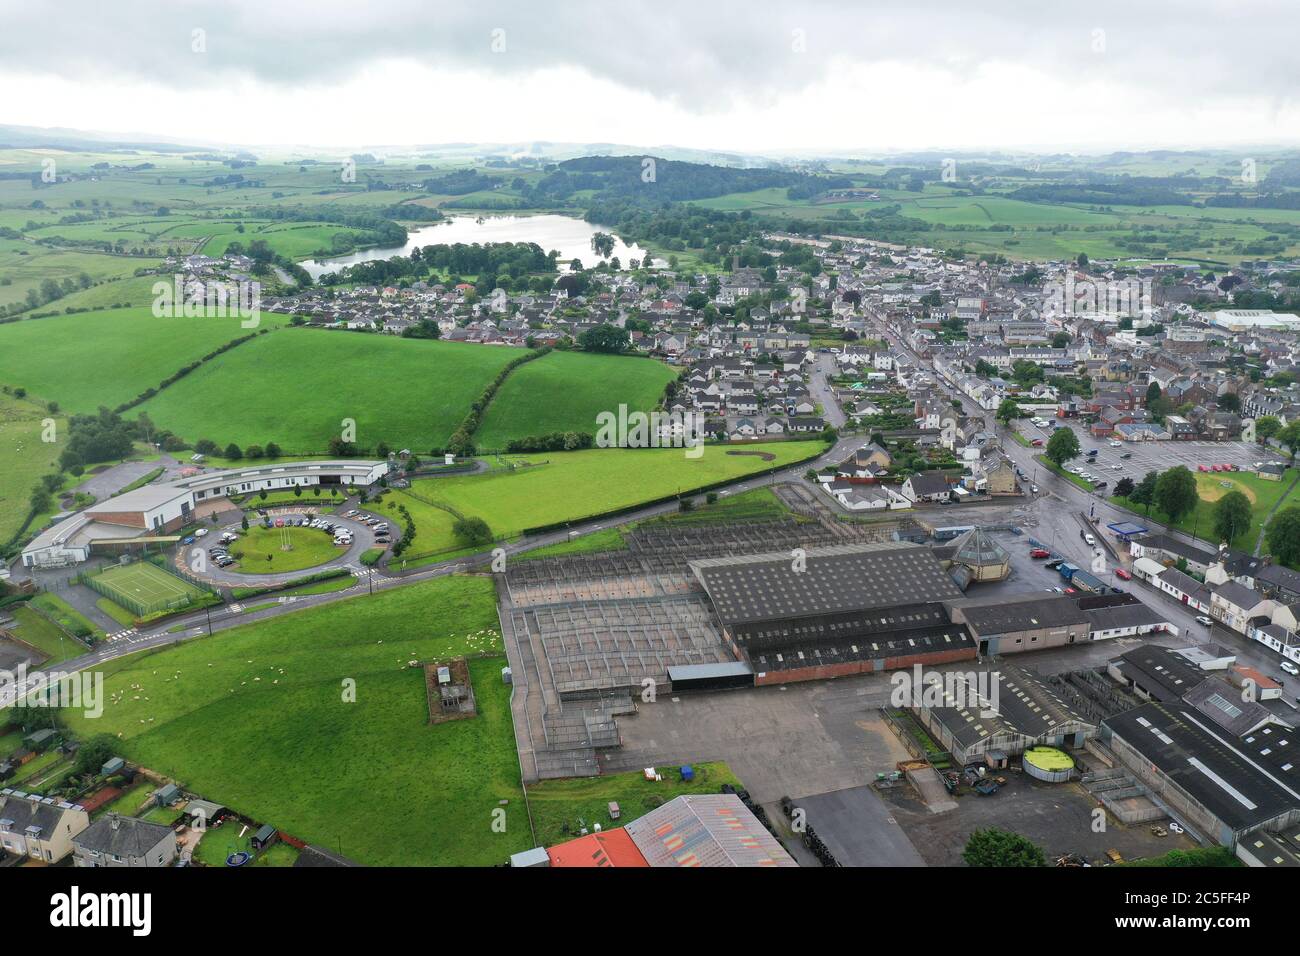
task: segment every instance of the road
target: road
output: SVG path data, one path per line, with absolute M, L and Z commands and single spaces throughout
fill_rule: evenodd
M 1089 492 L 1039 464 L 1033 457 L 1042 450 L 1020 445 L 1003 425 L 993 422 L 1005 453 L 1040 488 L 1034 502 L 1038 524 L 1031 534 L 1075 565 L 1090 569 L 1095 553 L 1079 535 L 1085 527 L 1078 514 L 1093 514 L 1103 531 L 1108 523 L 1136 521 L 1175 538 L 1212 550 L 1214 545 L 1115 506 L 1100 492 Z M 1107 571 L 1100 575 L 1107 583 L 1133 593 L 1145 603 L 1163 613 L 1192 644 L 1216 643 L 1231 650 L 1241 662 L 1281 682 L 1286 678 L 1278 666 L 1282 657 L 1263 645 L 1216 623 L 1209 629 L 1195 620 L 1199 613 L 1139 580 L 1123 581 L 1113 573 L 1118 566 L 1130 570 L 1132 561 L 1125 546 L 1112 538 L 1108 540 L 1119 558 L 1119 563 L 1107 556 Z M 1112 448 L 1107 443 L 1088 440 L 1082 447 L 1101 444 L 1098 467 L 1087 469 L 1098 475 L 1106 473 L 1111 486 L 1132 460 L 1118 457 L 1132 450 L 1135 458 L 1142 457 L 1141 472 L 1129 475 L 1139 480 L 1151 464 L 1155 467 L 1171 467 L 1170 455 L 1193 467 L 1197 462 L 1236 461 L 1245 457 L 1284 460 L 1276 450 L 1220 446 L 1205 450 L 1203 443 L 1162 443 L 1159 450 Z M 933 367 L 881 323 L 877 323 L 878 332 L 900 351 L 932 374 L 932 378 L 953 398 L 961 401 L 966 414 L 986 414 L 932 371 Z M 1300 688 L 1290 688 L 1284 699 L 1292 710 Z M 1122 465 L 1119 471 L 1109 468 L 1113 463 Z

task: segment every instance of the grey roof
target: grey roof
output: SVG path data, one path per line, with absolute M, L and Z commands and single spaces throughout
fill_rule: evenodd
M 1214 589 L 1214 594 L 1222 600 L 1242 609 L 1249 609 L 1265 599 L 1263 595 L 1235 581 L 1227 581 Z
M 1259 702 L 1245 700 L 1242 691 L 1219 679 L 1209 679 L 1185 693 L 1183 700 L 1205 715 L 1234 736 L 1241 737 L 1265 724 L 1277 721 L 1271 712 Z
M 976 527 L 958 537 L 952 544 L 954 551 L 953 559 L 959 563 L 975 566 L 1004 565 L 1010 561 L 1009 553 L 984 530 Z
M 996 686 L 996 701 L 980 698 L 977 707 L 956 706 L 951 694 L 945 693 L 945 706 L 930 708 L 932 712 L 965 747 L 991 736 L 1017 734 L 1035 738 L 1059 732 L 1065 727 L 1087 729 L 1092 727 L 1047 685 L 1034 675 L 1012 664 L 1003 663 L 964 669 L 960 675 L 976 675 L 977 682 L 981 672 L 987 674 L 988 687 Z M 971 703 L 976 699 L 979 685 L 971 687 L 969 680 L 962 676 L 961 681 L 968 686 L 962 703 Z
M 0 792 L 0 821 L 10 821 L 12 831 L 23 831 L 33 827 L 38 827 L 40 831 L 39 835 L 40 839 L 47 839 L 54 833 L 65 812 L 80 808 L 75 805 L 59 802 L 33 794 L 29 795 L 21 791 L 10 791 Z
M 1136 750 L 1143 758 L 1235 832 L 1254 828 L 1300 806 L 1300 792 L 1282 782 L 1241 747 L 1238 742 L 1192 708 L 1180 702 L 1168 703 L 1153 702 L 1104 720 L 1114 735 Z
M 1044 596 L 1032 595 L 1019 599 L 1015 596 L 1004 596 L 954 606 L 971 628 L 982 637 L 1043 628 L 1053 628 L 1086 623 L 1088 619 L 1085 612 L 1081 611 L 1076 600 L 1070 596 Z
M 773 620 L 956 599 L 962 594 L 928 548 L 910 544 L 891 543 L 838 546 L 807 550 L 804 554 L 804 570 L 798 571 L 790 551 L 692 561 L 690 566 L 710 597 L 725 624 Z
M 126 858 L 141 858 L 173 833 L 169 827 L 114 813 L 109 813 L 91 825 L 74 838 L 74 844 L 84 849 Z
M 796 862 L 735 794 L 701 794 L 681 796 L 626 825 L 625 829 L 650 866 L 671 867 L 712 867 L 797 866 Z
M 1085 610 L 1084 612 L 1093 631 L 1122 628 L 1160 624 L 1169 622 L 1167 616 L 1156 611 L 1144 603 L 1136 602 Z
M 1188 662 L 1185 658 L 1172 649 L 1154 645 L 1133 649 L 1121 655 L 1124 675 L 1139 685 L 1154 698 L 1165 701 L 1178 701 L 1188 692 L 1208 679 L 1206 672 Z

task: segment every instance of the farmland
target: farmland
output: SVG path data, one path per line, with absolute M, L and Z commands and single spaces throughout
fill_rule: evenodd
M 426 582 L 251 624 L 163 651 L 121 659 L 106 667 L 104 716 L 92 722 L 78 712 L 64 712 L 64 719 L 78 734 L 119 733 L 125 755 L 230 808 L 369 865 L 491 865 L 532 844 L 523 805 L 498 636 L 493 585 L 486 578 L 455 577 Z M 468 653 L 479 714 L 472 719 L 430 726 L 422 671 L 406 663 Z M 344 680 L 355 680 L 355 702 L 344 701 Z M 505 813 L 505 832 L 493 831 L 495 810 Z
M 141 406 L 156 422 L 192 440 L 207 436 L 221 445 L 276 442 L 288 453 L 323 452 L 331 438 L 339 436 L 345 419 L 355 420 L 357 445 L 372 448 L 381 441 L 423 453 L 445 442 L 488 382 L 520 351 L 473 345 L 298 328 L 263 336 L 218 357 Z
M 28 497 L 41 475 L 55 470 L 57 458 L 65 439 L 62 416 L 51 414 L 46 406 L 30 398 L 19 399 L 10 394 L 0 393 L 0 544 L 6 542 L 19 531 L 28 513 Z M 43 421 L 54 418 L 54 442 L 42 441 L 46 431 Z
M 651 411 L 657 404 L 667 383 L 677 376 L 667 365 L 647 359 L 556 351 L 524 365 L 511 374 L 496 395 L 475 438 L 482 449 L 504 449 L 508 440 L 565 431 L 596 433 L 596 415 L 604 410 L 617 413 L 619 404 L 627 404 L 629 411 Z
M 797 461 L 820 452 L 824 446 L 819 440 L 748 445 L 742 451 L 767 453 L 774 456 L 770 462 L 755 454 L 728 454 L 739 449 L 707 445 L 701 458 L 687 459 L 681 449 L 602 449 L 503 457 L 504 467 L 484 475 L 421 479 L 414 482 L 410 495 L 396 491 L 389 499 L 395 502 L 415 496 L 468 517 L 483 517 L 498 539 L 515 537 L 528 527 L 577 520 L 773 467 Z M 408 505 L 420 531 L 418 552 L 432 549 L 446 523 L 440 520 L 432 535 L 426 534 L 416 508 Z M 448 537 L 443 546 L 450 547 L 456 542 Z
M 183 367 L 226 343 L 254 331 L 241 328 L 238 318 L 155 318 L 148 308 L 125 308 L 0 324 L 0 383 L 26 388 L 31 393 L 57 402 L 69 412 L 92 412 L 101 406 L 113 407 L 130 399 Z M 261 328 L 274 327 L 280 320 L 263 314 Z

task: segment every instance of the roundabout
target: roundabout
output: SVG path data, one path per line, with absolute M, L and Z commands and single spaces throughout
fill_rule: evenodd
M 251 524 L 247 531 L 235 531 L 241 536 L 229 546 L 230 555 L 238 563 L 230 570 L 247 575 L 274 574 L 305 570 L 326 564 L 346 554 L 348 548 L 334 545 L 331 535 L 312 527 L 265 527 L 260 524 Z

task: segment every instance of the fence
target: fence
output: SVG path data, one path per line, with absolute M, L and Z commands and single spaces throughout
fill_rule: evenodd
M 162 611 L 179 609 L 195 603 L 195 599 L 188 591 L 179 597 L 144 600 L 128 593 L 124 590 L 84 572 L 76 574 L 77 582 L 86 586 L 141 618 Z M 153 566 L 163 573 L 176 577 L 207 594 L 215 593 L 215 588 L 193 576 L 154 558 L 148 558 L 141 562 L 130 562 L 131 566 L 140 563 Z

